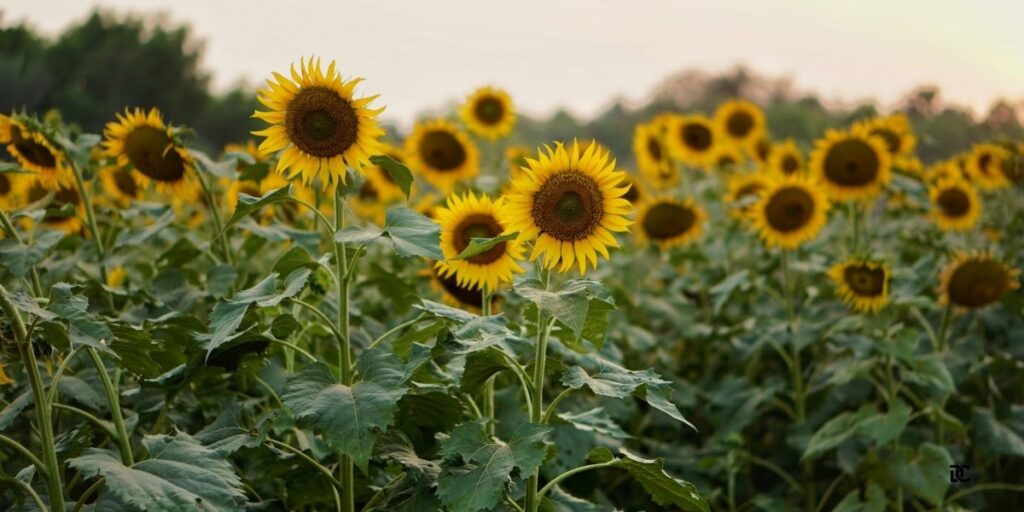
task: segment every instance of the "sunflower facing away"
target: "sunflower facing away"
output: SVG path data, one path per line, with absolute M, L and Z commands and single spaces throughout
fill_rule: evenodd
M 493 201 L 486 195 L 478 196 L 470 192 L 462 196 L 455 195 L 449 196 L 446 207 L 437 208 L 436 218 L 441 230 L 441 249 L 446 259 L 436 263 L 438 273 L 446 278 L 454 276 L 459 286 L 493 291 L 503 284 L 511 282 L 514 274 L 524 272 L 517 262 L 523 258 L 522 242 L 516 240 L 501 243 L 486 252 L 461 260 L 454 259 L 466 249 L 473 238 L 492 238 L 505 232 L 504 225 L 498 220 L 499 201 Z
M 774 148 L 774 144 L 767 136 L 763 135 L 744 145 L 745 150 L 752 160 L 763 165 L 767 164 L 769 156 Z
M 577 264 L 581 274 L 585 273 L 589 265 L 596 268 L 598 252 L 605 258 L 609 258 L 608 247 L 619 247 L 612 232 L 626 232 L 632 222 L 626 216 L 631 210 L 631 203 L 621 197 L 627 193 L 627 187 L 621 185 L 625 173 L 615 170 L 615 161 L 605 152 L 592 145 L 581 154 L 582 145 L 575 141 L 568 149 L 560 143 L 540 151 L 537 160 L 528 159 L 529 168 L 525 170 L 525 176 L 513 181 L 502 205 L 502 220 L 508 231 L 520 232 L 519 239 L 534 241 L 531 262 L 543 255 L 543 266 L 565 272 Z
M 804 156 L 796 144 L 791 138 L 783 142 L 772 146 L 767 158 L 767 166 L 770 171 L 782 175 L 789 175 L 802 172 L 804 168 Z
M 412 134 L 407 138 L 405 143 L 407 162 L 412 170 L 421 174 L 432 185 L 445 192 L 451 191 L 458 182 L 475 177 L 479 172 L 479 153 L 477 148 L 465 133 L 448 120 L 438 119 L 417 124 Z
M 1006 265 L 987 252 L 975 252 L 971 253 L 960 253 L 945 269 L 942 275 L 940 287 L 940 300 L 942 304 L 952 305 L 961 310 L 980 309 L 996 302 L 1008 291 L 1019 287 L 1019 270 Z
M 622 170 L 624 174 L 623 180 L 620 183 L 621 186 L 627 186 L 629 187 L 627 191 L 622 197 L 628 201 L 635 207 L 646 199 L 647 193 L 637 178 L 628 171 Z
M 186 148 L 176 140 L 173 129 L 165 124 L 159 111 L 154 108 L 147 113 L 140 108 L 117 115 L 117 122 L 108 123 L 105 129 L 105 154 L 116 159 L 118 165 L 124 167 L 129 166 L 137 172 L 137 180 L 144 188 L 151 182 L 155 183 L 157 190 L 179 196 L 195 197 L 196 188 L 192 158 Z
M 25 170 L 35 173 L 44 187 L 51 189 L 75 186 L 74 175 L 63 152 L 59 150 L 36 120 L 0 115 L 0 144 L 6 144 L 6 149 Z
M 489 140 L 496 140 L 510 133 L 516 121 L 516 117 L 510 97 L 505 91 L 491 87 L 483 87 L 475 91 L 466 101 L 460 110 L 460 117 L 472 133 Z
M 265 137 L 258 149 L 266 154 L 282 151 L 276 169 L 290 178 L 300 175 L 304 185 L 310 185 L 318 177 L 323 190 L 345 181 L 346 167 L 358 170 L 365 165 L 370 165 L 369 157 L 380 154 L 380 138 L 385 134 L 375 118 L 384 110 L 370 108 L 370 104 L 377 96 L 355 98 L 355 89 L 361 78 L 344 79 L 336 70 L 334 60 L 330 63 L 326 72 L 322 71 L 320 59 L 300 60 L 300 72 L 291 65 L 289 78 L 279 73 L 273 73 L 274 80 L 266 80 L 268 88 L 258 91 L 258 99 L 269 111 L 257 111 L 252 115 L 271 125 L 252 134 Z
M 975 226 L 981 215 L 981 203 L 975 188 L 964 180 L 957 177 L 949 177 L 941 180 L 930 189 L 930 197 L 932 205 L 931 215 L 940 229 L 948 231 L 955 230 L 966 230 Z
M 454 275 L 446 276 L 442 275 L 435 262 L 430 268 L 423 271 L 420 275 L 429 275 L 431 279 L 431 287 L 442 295 L 442 301 L 450 306 L 464 309 L 477 314 L 481 314 L 484 294 L 481 289 L 460 285 Z M 498 312 L 500 301 L 499 294 L 492 294 L 491 299 L 491 308 L 492 314 Z
M 891 273 L 887 265 L 856 258 L 840 262 L 831 267 L 828 274 L 836 286 L 836 294 L 849 306 L 856 311 L 870 313 L 876 313 L 886 304 L 888 295 Z
M 735 174 L 728 179 L 727 186 L 727 191 L 723 201 L 730 206 L 730 213 L 734 218 L 741 219 L 749 218 L 762 193 L 768 188 L 770 181 L 766 175 L 759 173 Z
M 662 126 L 666 121 L 659 121 L 659 124 L 651 123 L 639 123 L 634 127 L 633 149 L 639 172 L 655 187 L 661 189 L 671 188 L 677 184 L 680 178 L 678 168 L 670 159 L 668 150 L 665 144 Z
M 796 175 L 771 180 L 752 210 L 753 225 L 767 246 L 785 249 L 795 249 L 801 244 L 814 238 L 826 222 L 826 214 L 830 205 L 826 194 L 818 185 L 806 178 Z
M 829 129 L 825 138 L 816 142 L 814 150 L 811 154 L 809 167 L 812 174 L 824 187 L 832 199 L 841 201 L 870 199 L 880 193 L 883 186 L 891 180 L 891 158 L 881 138 L 868 135 L 860 130 L 848 132 Z
M 662 196 L 645 202 L 639 209 L 637 217 L 639 229 L 635 230 L 637 236 L 641 241 L 654 243 L 663 249 L 688 243 L 696 239 L 701 235 L 703 222 L 706 218 L 704 211 L 699 207 L 695 205 L 692 199 L 679 200 L 666 196 Z
M 1001 146 L 994 144 L 980 144 L 975 146 L 967 156 L 966 167 L 972 182 L 977 184 L 979 188 L 986 190 L 998 189 L 1008 186 L 1010 182 L 1005 171 L 1007 167 L 1013 160 L 1010 152 Z
M 716 126 L 704 115 L 696 114 L 678 117 L 670 127 L 667 137 L 668 144 L 672 153 L 676 159 L 693 166 L 702 166 L 708 164 L 708 157 L 713 154 L 713 150 L 718 141 Z
M 765 129 L 765 121 L 764 114 L 758 106 L 748 101 L 742 100 L 733 100 L 721 104 L 715 112 L 715 121 L 719 128 L 719 132 L 728 139 L 738 144 L 746 144 L 763 136 Z
M 898 157 L 909 157 L 913 155 L 916 144 L 916 138 L 906 117 L 900 113 L 885 117 L 877 117 L 856 123 L 855 129 L 862 130 L 869 135 L 879 137 L 884 141 L 887 151 L 894 159 Z
M 714 148 L 712 153 L 709 157 L 708 161 L 708 165 L 715 170 L 726 171 L 733 170 L 744 162 L 744 154 L 738 147 L 732 144 L 720 144 Z
M 70 234 L 81 231 L 84 214 L 84 206 L 76 187 L 62 187 L 55 190 L 50 190 L 39 179 L 33 179 L 25 184 L 27 188 L 25 194 L 25 198 L 28 203 L 33 203 L 41 200 L 52 192 L 52 198 L 46 207 L 47 211 L 41 222 L 43 226 L 63 231 Z M 62 210 L 70 203 L 72 210 L 68 216 Z

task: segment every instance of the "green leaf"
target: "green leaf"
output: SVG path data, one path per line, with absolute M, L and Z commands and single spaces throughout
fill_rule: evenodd
M 33 404 L 34 399 L 31 391 L 26 391 L 9 402 L 0 412 L 0 431 L 6 431 L 29 405 Z
M 359 244 L 371 242 L 384 235 L 384 231 L 376 228 L 366 228 L 359 226 L 347 226 L 336 233 L 334 238 L 336 242 L 351 244 Z
M 577 366 L 569 367 L 563 374 L 561 382 L 564 386 L 577 389 L 587 386 L 594 394 L 616 398 L 624 398 L 632 395 L 645 401 L 650 405 L 692 428 L 696 429 L 679 411 L 675 404 L 671 401 L 672 390 L 670 381 L 665 380 L 652 369 L 641 371 L 629 370 L 604 359 L 592 357 L 589 364 L 590 370 Z
M 570 280 L 564 283 L 555 291 L 545 291 L 535 279 L 528 279 L 517 283 L 514 288 L 515 293 L 530 301 L 538 308 L 554 318 L 571 332 L 575 338 L 570 340 L 570 346 L 583 339 L 592 342 L 599 351 L 604 342 L 610 313 L 615 309 L 614 300 L 600 282 L 588 280 Z
M 101 476 L 107 479 L 97 503 L 108 504 L 108 509 L 125 510 L 195 510 L 226 511 L 243 510 L 246 500 L 240 479 L 233 471 L 231 464 L 216 452 L 201 445 L 185 433 L 179 432 L 174 435 L 147 435 L 142 442 L 150 457 L 129 467 L 123 465 L 119 457 L 109 450 L 90 448 L 81 456 L 68 460 L 69 466 L 78 469 L 87 477 Z
M 503 243 L 514 240 L 518 237 L 518 232 L 514 232 L 489 238 L 472 238 L 466 248 L 452 260 L 464 260 L 484 253 Z
M 419 304 L 415 307 L 436 318 L 450 320 L 459 323 L 465 323 L 478 316 L 466 311 L 448 306 L 444 304 L 424 299 L 421 299 Z
M 748 270 L 744 269 L 730 275 L 716 285 L 709 289 L 714 313 L 718 314 L 722 306 L 726 303 L 733 292 L 742 285 L 748 282 Z
M 872 439 L 877 445 L 882 446 L 899 437 L 909 422 L 912 411 L 908 405 L 898 398 L 891 406 L 887 413 L 869 417 L 863 421 L 860 427 L 861 433 Z
M 937 354 L 930 354 L 929 355 L 919 356 L 913 359 L 912 364 L 912 370 L 905 373 L 906 378 L 915 382 L 926 383 L 931 385 L 939 389 L 944 394 L 952 393 L 955 389 L 955 384 L 952 376 L 947 366 Z
M 979 408 L 974 411 L 972 421 L 972 433 L 979 447 L 987 453 L 996 456 L 1002 455 L 1009 456 L 1024 457 L 1024 439 L 1016 432 L 998 420 L 991 409 Z
M 402 163 L 395 160 L 387 155 L 375 155 L 370 158 L 371 163 L 384 169 L 395 183 L 399 185 L 407 199 L 410 195 L 413 180 L 413 176 L 410 170 Z
M 834 417 L 819 428 L 811 437 L 801 459 L 807 459 L 834 448 L 856 433 L 863 421 L 878 414 L 877 410 L 873 405 L 865 404 L 855 412 L 845 412 Z
M 13 237 L 0 238 L 0 264 L 7 268 L 14 277 L 25 277 L 29 272 L 31 268 L 41 262 L 53 247 L 64 237 L 64 233 L 58 230 L 46 230 L 27 245 L 16 242 Z
M 832 512 L 884 512 L 886 507 L 886 500 L 885 493 L 877 484 L 869 484 L 866 493 L 867 500 L 862 500 L 860 494 L 860 489 L 856 489 L 847 494 L 833 510 Z
M 557 414 L 558 418 L 571 424 L 576 428 L 584 431 L 591 432 L 617 439 L 628 439 L 632 437 L 623 430 L 618 424 L 614 422 L 603 408 L 599 407 L 583 412 L 575 413 L 561 413 Z
M 223 236 L 233 226 L 253 213 L 262 208 L 273 204 L 290 200 L 292 197 L 290 194 L 291 186 L 290 184 L 283 187 L 270 191 L 259 197 L 250 196 L 243 193 L 239 194 L 238 202 L 232 215 L 224 225 L 220 235 Z M 234 174 L 234 168 L 232 168 L 232 177 Z
M 170 207 L 166 207 L 161 215 L 154 221 L 150 224 L 138 230 L 127 230 L 119 232 L 113 249 L 126 248 L 130 251 L 138 251 L 138 245 L 145 242 L 162 231 L 174 221 L 175 217 L 175 213 Z
M 67 324 L 68 336 L 73 346 L 85 345 L 117 357 L 108 345 L 114 336 L 108 325 L 98 317 L 88 312 L 88 299 L 83 296 L 73 294 L 75 286 L 67 283 L 57 283 L 51 287 L 51 303 L 48 309 L 56 314 Z
M 645 459 L 633 454 L 625 449 L 620 449 L 623 458 L 613 459 L 612 467 L 624 469 L 648 492 L 654 502 L 663 506 L 675 506 L 685 511 L 704 512 L 710 512 L 709 504 L 702 498 L 693 484 L 673 477 L 664 470 L 664 458 Z M 605 462 L 609 453 L 601 452 L 592 452 L 592 458 L 597 462 Z
M 488 379 L 503 371 L 512 369 L 507 358 L 503 356 L 497 348 L 489 348 L 484 350 L 473 352 L 467 356 L 465 366 L 459 384 L 461 391 L 471 393 L 481 389 Z
M 266 436 L 264 432 L 254 432 L 241 426 L 241 410 L 239 406 L 235 405 L 228 407 L 216 420 L 195 434 L 194 439 L 221 456 L 227 456 L 244 447 L 251 448 L 259 447 L 264 441 Z
M 518 470 L 520 477 L 526 477 L 539 467 L 545 456 L 544 438 L 551 429 L 542 425 L 523 423 L 515 431 L 507 444 L 497 439 L 488 439 L 485 433 L 483 420 L 460 424 L 447 437 L 440 433 L 441 443 L 440 454 L 450 463 L 438 479 L 438 496 L 451 512 L 473 512 L 492 508 L 500 501 L 506 487 L 511 484 L 512 471 Z M 455 465 L 460 458 L 462 465 Z
M 189 150 L 190 153 L 198 164 L 198 169 L 218 178 L 236 179 L 238 163 L 236 158 L 231 157 L 218 162 L 213 161 L 210 157 L 203 152 L 196 150 Z
M 386 232 L 394 244 L 398 254 L 403 257 L 418 256 L 438 260 L 445 259 L 440 249 L 440 228 L 433 220 L 403 206 L 389 208 L 386 218 Z
M 953 463 L 952 458 L 944 447 L 929 443 L 920 444 L 916 449 L 905 447 L 892 456 L 888 462 L 891 470 L 897 482 L 915 495 L 920 497 L 937 506 L 942 503 L 943 499 L 950 484 L 948 473 L 949 466 Z

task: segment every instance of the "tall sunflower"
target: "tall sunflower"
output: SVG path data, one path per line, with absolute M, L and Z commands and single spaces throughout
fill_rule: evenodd
M 931 215 L 940 229 L 948 231 L 953 230 L 966 230 L 975 226 L 981 215 L 981 201 L 974 187 L 962 179 L 955 177 L 949 177 L 941 180 L 930 188 L 930 198 L 932 205 Z
M 765 134 L 765 119 L 760 107 L 748 101 L 742 100 L 732 100 L 721 104 L 715 112 L 715 121 L 719 128 L 719 132 L 726 138 L 737 144 L 744 145 L 756 140 Z
M 705 116 L 698 114 L 693 114 L 686 116 L 680 116 L 670 125 L 667 137 L 667 141 L 671 152 L 676 159 L 693 166 L 702 166 L 706 164 L 715 146 L 719 141 L 716 125 Z
M 831 267 L 828 273 L 836 288 L 836 294 L 849 306 L 855 310 L 861 312 L 876 313 L 886 304 L 888 295 L 891 273 L 887 265 L 857 258 L 853 258 L 838 263 Z
M 971 179 L 980 189 L 989 190 L 1003 188 L 1009 186 L 1010 182 L 1005 171 L 1007 165 L 1013 161 L 1011 153 L 1003 147 L 996 144 L 987 143 L 976 145 L 967 156 L 966 163 L 966 168 Z
M 407 162 L 412 170 L 421 174 L 432 185 L 445 192 L 451 191 L 458 182 L 476 177 L 479 172 L 479 151 L 466 134 L 452 123 L 442 118 L 417 124 L 412 134 L 407 138 L 405 143 Z
M 300 72 L 295 71 L 294 63 L 290 69 L 290 79 L 279 73 L 273 73 L 274 80 L 266 80 L 268 88 L 258 91 L 258 99 L 269 111 L 257 111 L 252 115 L 271 125 L 252 134 L 265 137 L 259 148 L 264 154 L 282 151 L 276 169 L 290 178 L 300 175 L 303 184 L 310 185 L 318 177 L 323 190 L 345 181 L 346 167 L 358 170 L 365 165 L 370 165 L 369 157 L 380 154 L 380 139 L 385 134 L 375 118 L 385 109 L 370 109 L 370 104 L 377 96 L 355 98 L 355 89 L 361 78 L 344 79 L 336 70 L 334 60 L 329 65 L 325 73 L 322 69 L 320 59 L 300 60 Z
M 1008 291 L 1019 287 L 1019 270 L 1008 266 L 994 257 L 991 253 L 984 252 L 958 253 L 954 260 L 943 271 L 939 290 L 941 303 L 954 306 L 961 310 L 970 310 L 983 308 L 996 302 Z
M 593 145 L 581 154 L 581 144 L 574 142 L 568 150 L 560 143 L 540 151 L 537 160 L 529 159 L 526 175 L 512 182 L 510 191 L 506 194 L 501 213 L 504 224 L 509 231 L 518 231 L 520 240 L 534 240 L 531 262 L 543 255 L 543 264 L 548 268 L 559 267 L 559 271 L 564 272 L 577 265 L 581 274 L 585 273 L 589 265 L 596 268 L 598 252 L 605 258 L 609 258 L 608 247 L 619 247 L 612 233 L 628 231 L 631 222 L 626 216 L 631 210 L 631 204 L 621 197 L 629 190 L 620 184 L 626 174 L 615 170 L 615 161 Z
M 154 108 L 147 113 L 141 109 L 127 110 L 124 115 L 117 114 L 117 121 L 108 123 L 105 129 L 105 154 L 116 159 L 118 165 L 124 167 L 129 166 L 137 172 L 137 180 L 144 188 L 151 182 L 155 183 L 157 190 L 180 197 L 195 198 L 197 188 L 192 158 L 187 149 L 178 141 L 173 128 L 165 124 L 159 111 Z
M 827 195 L 818 185 L 807 178 L 796 175 L 772 179 L 753 208 L 752 215 L 753 225 L 767 246 L 793 250 L 803 243 L 814 238 L 826 222 L 826 213 L 830 206 Z
M 85 214 L 84 205 L 76 187 L 61 187 L 55 190 L 51 190 L 40 179 L 33 179 L 25 182 L 26 190 L 24 194 L 27 204 L 42 200 L 52 192 L 53 196 L 46 208 L 46 212 L 41 221 L 42 225 L 49 228 L 61 230 L 69 234 L 80 232 L 83 226 L 82 219 Z M 62 211 L 71 205 L 71 212 Z
M 664 195 L 650 200 L 641 205 L 637 213 L 638 227 L 635 232 L 639 240 L 656 244 L 663 249 L 688 243 L 697 239 L 701 234 L 706 215 L 700 207 L 695 205 L 691 197 L 681 201 Z
M 476 90 L 469 97 L 460 109 L 460 116 L 471 132 L 485 139 L 496 140 L 509 134 L 515 124 L 516 116 L 510 97 L 505 91 L 488 86 Z
M 524 272 L 517 262 L 523 258 L 522 242 L 516 240 L 503 242 L 483 253 L 461 260 L 454 259 L 466 249 L 473 238 L 492 238 L 506 231 L 504 225 L 498 218 L 500 200 L 494 201 L 487 195 L 478 196 L 468 192 L 463 196 L 449 195 L 446 207 L 437 208 L 436 219 L 441 228 L 440 246 L 446 260 L 436 262 L 438 273 L 445 277 L 454 276 L 460 286 L 477 289 L 494 291 L 503 284 L 511 283 L 514 274 Z
M 667 122 L 663 120 L 658 123 L 639 123 L 634 127 L 633 148 L 638 170 L 655 187 L 661 189 L 671 188 L 677 184 L 680 178 L 678 168 L 671 160 L 665 143 L 664 126 Z
M 817 141 L 809 163 L 811 175 L 822 184 L 832 199 L 840 201 L 869 199 L 876 196 L 891 179 L 891 158 L 881 138 L 865 134 L 862 130 L 846 131 L 829 130 L 824 139 Z
M 0 114 L 0 144 L 6 144 L 6 149 L 22 168 L 36 174 L 40 182 L 44 187 L 55 190 L 62 187 L 75 187 L 74 174 L 63 151 L 59 150 L 44 127 L 35 119 L 19 116 L 7 116 Z
M 804 168 L 804 156 L 796 144 L 792 139 L 788 139 L 781 143 L 773 145 L 767 157 L 767 166 L 770 171 L 782 175 L 788 175 L 802 172 Z
M 724 202 L 730 206 L 730 214 L 736 219 L 748 219 L 760 197 L 768 187 L 770 183 L 769 177 L 761 173 L 754 173 L 744 174 L 736 173 L 729 177 L 727 184 L 727 191 L 724 197 Z

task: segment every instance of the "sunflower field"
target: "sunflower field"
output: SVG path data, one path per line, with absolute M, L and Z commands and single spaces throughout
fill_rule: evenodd
M 630 154 L 611 155 L 607 141 L 573 138 L 531 146 L 517 144 L 514 99 L 497 87 L 481 87 L 453 111 L 420 122 L 401 139 L 379 121 L 387 99 L 368 92 L 334 63 L 305 57 L 286 69 L 268 70 L 254 117 L 262 127 L 217 155 L 197 150 L 190 128 L 169 123 L 176 114 L 137 104 L 113 113 L 102 134 L 87 133 L 55 112 L 10 112 L 0 118 L 0 344 L 0 508 L 8 510 L 89 511 L 657 511 L 834 511 L 1018 510 L 1024 497 L 1024 305 L 1019 269 L 1024 265 L 1024 142 L 993 139 L 944 161 L 921 162 L 913 127 L 903 114 L 865 118 L 811 140 L 775 140 L 760 106 L 737 97 L 710 111 L 666 111 L 634 126 Z

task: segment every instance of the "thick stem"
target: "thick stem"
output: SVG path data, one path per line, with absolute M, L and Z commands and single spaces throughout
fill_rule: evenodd
M 65 511 L 60 465 L 56 453 L 52 420 L 52 412 L 39 371 L 33 348 L 28 340 L 28 333 L 19 312 L 12 301 L 6 289 L 0 284 L 0 307 L 8 317 L 13 330 L 22 361 L 30 381 L 39 428 L 43 451 L 43 460 L 47 468 L 46 475 L 47 487 L 52 511 L 61 512 Z
M 494 395 L 495 391 L 494 377 L 492 377 L 485 382 L 483 393 L 483 415 L 487 421 L 486 432 L 489 437 L 495 435 L 495 399 Z M 481 312 L 483 316 L 490 316 L 492 312 L 491 309 L 491 302 L 492 292 L 488 287 L 484 286 L 482 296 Z
M 88 228 L 93 239 L 99 259 L 100 274 L 102 285 L 108 285 L 108 275 L 106 265 L 106 250 L 100 233 L 91 199 L 91 195 L 85 186 L 79 165 L 72 160 L 72 168 L 78 190 L 79 196 L 86 212 L 87 222 Z M 103 290 L 103 294 L 108 307 L 112 313 L 115 309 L 113 298 L 109 291 Z
M 91 347 L 87 349 L 96 367 L 107 396 L 108 404 L 116 432 L 118 445 L 123 464 L 129 466 L 134 465 L 134 460 L 130 440 L 120 406 L 118 393 L 116 387 L 112 382 L 102 360 L 95 349 Z
M 352 385 L 352 365 L 349 320 L 349 289 L 350 285 L 349 272 L 353 269 L 349 268 L 345 244 L 341 242 L 334 242 L 334 250 L 337 269 L 336 274 L 338 285 L 337 333 L 341 335 L 339 349 L 339 358 L 338 362 L 342 383 L 348 386 Z M 350 455 L 340 455 L 340 479 L 343 486 L 342 493 L 342 511 L 347 512 L 355 512 L 354 493 L 354 467 Z M 345 206 L 343 193 L 340 186 L 335 186 L 335 232 L 344 228 L 345 220 Z
M 549 329 L 547 315 L 538 307 L 536 328 L 537 332 L 537 339 L 534 363 L 533 391 L 532 396 L 532 409 L 530 415 L 531 423 L 542 423 L 544 410 L 543 403 L 543 394 L 545 373 L 546 357 Z M 529 478 L 525 501 L 525 512 L 536 512 L 539 506 L 540 500 L 538 495 L 539 477 L 540 467 Z M 546 290 L 549 284 L 550 270 L 538 266 L 538 272 L 542 287 Z
M 545 494 L 554 489 L 557 484 L 566 479 L 579 473 L 595 469 L 611 466 L 615 464 L 618 460 L 614 460 L 606 462 L 598 463 L 577 467 L 567 471 L 555 477 L 542 488 L 537 494 L 537 501 L 541 500 Z
M 794 411 L 796 422 L 801 425 L 806 423 L 807 415 L 806 411 L 807 393 L 803 372 L 800 351 L 794 336 L 796 317 L 793 305 L 793 292 L 789 264 L 789 251 L 783 250 L 781 255 L 782 289 L 787 317 L 787 331 L 791 337 L 790 344 L 792 352 L 790 356 L 793 363 L 789 366 L 793 388 Z M 813 512 L 816 502 L 814 485 L 813 462 L 805 458 L 801 463 L 805 510 Z
M 947 335 L 952 319 L 952 305 L 950 304 L 945 307 L 938 332 L 936 336 L 937 346 L 937 350 L 940 352 L 945 352 L 947 345 Z

